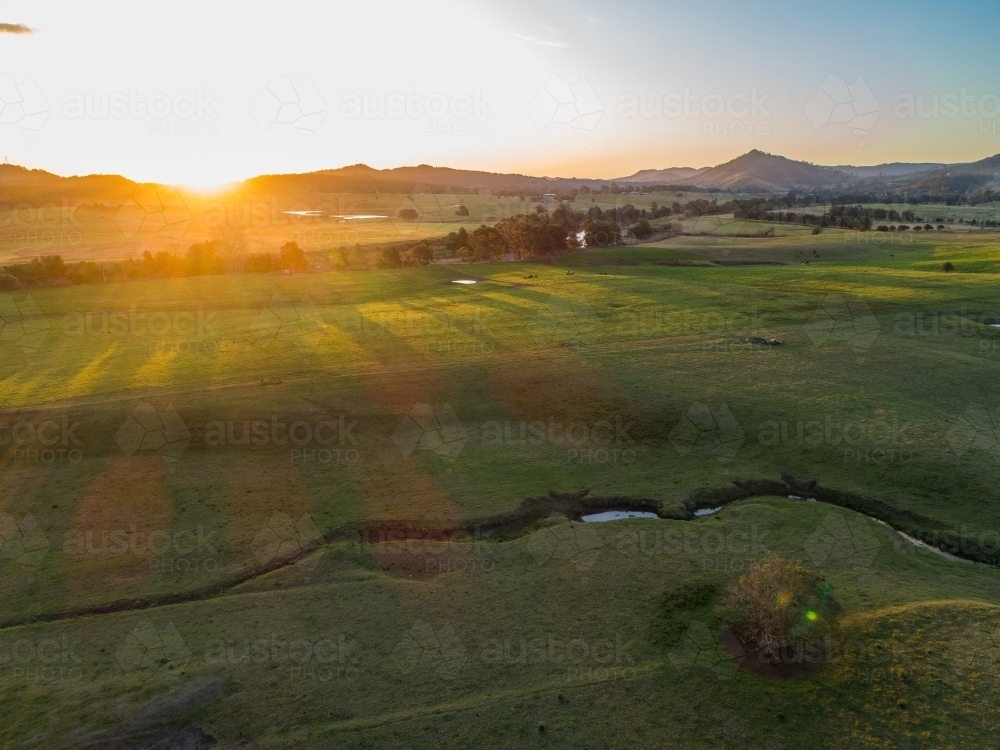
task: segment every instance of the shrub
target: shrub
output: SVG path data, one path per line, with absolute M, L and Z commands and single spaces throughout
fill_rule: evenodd
M 584 239 L 587 247 L 604 246 L 620 243 L 621 239 L 621 232 L 618 224 L 614 221 L 594 220 L 588 220 L 581 225 L 584 232 Z
M 365 269 L 367 266 L 367 260 L 364 252 L 359 244 L 357 244 L 350 252 L 348 259 L 348 264 L 351 269 Z
M 955 270 L 955 268 L 952 262 L 948 261 L 943 264 L 942 268 L 944 272 L 951 272 Z
M 629 231 L 630 234 L 637 239 L 643 239 L 649 237 L 653 234 L 653 230 L 649 222 L 645 219 L 640 219 Z
M 429 265 L 434 256 L 433 249 L 426 241 L 422 241 L 413 247 L 410 251 L 410 256 L 416 264 L 424 266 Z
M 260 274 L 273 272 L 280 269 L 280 263 L 272 254 L 252 254 L 248 255 L 244 263 L 244 270 L 248 273 Z
M 807 569 L 799 562 L 786 560 L 773 553 L 754 565 L 749 572 L 728 588 L 726 606 L 740 615 L 741 624 L 763 654 L 771 655 L 805 630 L 820 624 L 823 616 L 821 603 L 825 593 L 821 588 L 823 577 Z
M 20 284 L 17 279 L 12 275 L 0 272 L 0 291 L 13 291 L 20 288 Z
M 471 252 L 472 259 L 476 261 L 486 261 L 499 260 L 507 252 L 507 243 L 500 231 L 493 227 L 482 225 L 469 236 L 467 246 Z
M 376 263 L 376 268 L 383 269 L 400 268 L 403 264 L 399 252 L 397 248 L 383 248 L 379 254 Z
M 285 243 L 280 249 L 281 268 L 295 271 L 299 271 L 307 269 L 309 264 L 304 255 L 304 251 L 293 241 Z

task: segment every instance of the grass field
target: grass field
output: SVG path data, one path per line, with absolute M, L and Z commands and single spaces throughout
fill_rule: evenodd
M 207 732 L 224 747 L 989 747 L 997 745 L 1000 581 L 996 570 L 920 550 L 884 525 L 841 508 L 778 497 L 749 499 L 697 520 L 637 520 L 591 525 L 550 517 L 519 533 L 475 538 L 316 544 L 317 535 L 349 523 L 392 521 L 404 526 L 476 527 L 550 492 L 646 500 L 675 516 L 695 491 L 784 474 L 871 498 L 931 520 L 976 550 L 1000 548 L 1000 401 L 995 384 L 1000 364 L 1000 245 L 995 234 L 954 232 L 896 236 L 689 217 L 679 234 L 648 246 L 582 251 L 555 261 L 272 276 L 226 276 L 32 290 L 0 296 L 0 599 L 8 625 L 115 602 L 118 611 L 0 628 L 0 694 L 11 717 L 0 729 L 5 747 L 135 746 Z M 750 673 L 716 644 L 723 587 L 770 550 L 801 559 L 827 577 L 843 614 L 809 670 L 781 681 Z M 318 549 L 295 563 L 230 587 L 224 583 L 312 543 Z M 745 343 L 751 337 L 780 338 L 780 347 Z M 159 596 L 158 607 L 129 606 Z

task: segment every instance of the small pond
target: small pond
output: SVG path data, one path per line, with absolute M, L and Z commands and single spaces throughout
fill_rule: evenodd
M 722 510 L 722 506 L 714 508 L 705 508 L 694 511 L 693 515 L 696 517 L 700 517 L 713 514 L 718 512 Z
M 583 522 L 602 522 L 634 518 L 639 518 L 658 519 L 659 517 L 656 513 L 641 511 L 627 511 L 614 510 L 580 516 Z

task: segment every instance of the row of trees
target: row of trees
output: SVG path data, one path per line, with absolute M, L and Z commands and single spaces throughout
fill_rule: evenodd
M 544 215 L 516 215 L 502 220 L 493 226 L 482 225 L 466 237 L 448 238 L 454 243 L 458 255 L 479 262 L 496 261 L 511 253 L 516 259 L 539 258 L 575 249 L 583 244 L 589 247 L 610 245 L 621 242 L 622 237 L 619 225 L 613 221 L 586 219 L 574 215 L 566 210 L 560 217 L 554 213 L 552 218 Z
M 309 264 L 302 249 L 294 242 L 286 242 L 276 254 L 254 254 L 243 257 L 240 267 L 234 267 L 225 253 L 224 243 L 219 239 L 193 244 L 184 253 L 163 251 L 154 254 L 146 250 L 142 257 L 106 264 L 84 261 L 67 263 L 60 255 L 41 256 L 27 263 L 4 266 L 0 274 L 0 291 L 16 290 L 20 288 L 69 284 L 81 284 L 146 279 L 190 277 L 242 272 L 251 273 L 265 273 L 306 270 Z

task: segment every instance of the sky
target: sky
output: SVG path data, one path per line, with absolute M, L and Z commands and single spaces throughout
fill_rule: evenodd
M 378 168 L 420 164 L 527 174 L 611 178 L 645 169 L 720 164 L 754 148 L 822 165 L 974 161 L 1000 152 L 1000 4 L 993 0 L 864 3 L 830 0 L 824 3 L 703 0 L 578 0 L 387 0 L 364 3 L 173 0 L 169 3 L 126 1 L 0 0 L 0 155 L 12 162 L 61 174 L 118 173 L 133 179 L 210 187 L 264 173 L 306 172 L 362 163 Z

